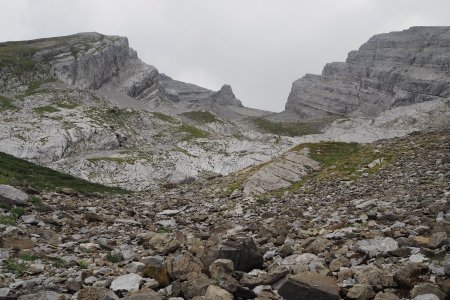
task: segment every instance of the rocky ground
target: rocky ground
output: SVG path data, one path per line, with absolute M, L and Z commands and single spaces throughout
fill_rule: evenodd
M 149 192 L 120 195 L 87 195 L 69 191 L 31 195 L 33 190 L 27 190 L 28 196 L 4 186 L 0 191 L 15 205 L 6 207 L 6 197 L 1 197 L 4 207 L 1 217 L 0 257 L 1 261 L 0 296 L 6 299 L 160 299 L 371 299 L 383 300 L 400 299 L 449 299 L 450 289 L 449 221 L 450 173 L 450 129 L 412 134 L 406 137 L 375 142 L 369 149 L 380 157 L 371 163 L 344 168 L 338 163 L 322 164 L 322 169 L 312 173 L 290 188 L 258 196 L 244 195 L 242 182 L 249 171 L 179 186 L 169 185 L 162 189 Z

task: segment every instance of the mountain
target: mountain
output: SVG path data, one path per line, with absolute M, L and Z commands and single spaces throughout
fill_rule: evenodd
M 175 80 L 159 72 L 156 68 L 141 61 L 125 37 L 103 35 L 96 33 L 81 33 L 69 36 L 0 44 L 0 151 L 98 183 L 135 190 L 143 190 L 167 183 L 178 183 L 198 178 L 223 175 L 273 158 L 295 144 L 291 138 L 279 138 L 250 130 L 245 124 L 248 117 L 261 117 L 270 113 L 245 107 L 234 95 L 231 86 L 225 85 L 217 92 L 191 84 Z
M 358 116 L 363 117 L 376 117 L 382 112 L 393 108 L 436 100 L 448 99 L 450 95 L 450 27 L 413 27 L 404 31 L 379 34 L 371 38 L 356 51 L 351 51 L 348 55 L 346 62 L 336 62 L 327 64 L 324 68 L 321 75 L 308 74 L 294 82 L 286 104 L 285 111 L 280 115 L 303 120 L 327 117 Z
M 450 100 L 447 93 L 448 47 L 446 28 L 413 28 L 404 32 L 376 36 L 352 56 L 352 62 L 328 65 L 322 76 L 308 76 L 298 82 L 302 88 L 291 94 L 288 107 L 281 115 L 244 107 L 227 84 L 217 91 L 178 81 L 139 60 L 125 38 L 86 33 L 71 36 L 0 44 L 0 299 L 104 299 L 280 299 L 378 299 L 448 299 L 450 292 L 450 202 Z M 405 56 L 415 57 L 408 66 Z M 417 44 L 425 47 L 417 54 Z

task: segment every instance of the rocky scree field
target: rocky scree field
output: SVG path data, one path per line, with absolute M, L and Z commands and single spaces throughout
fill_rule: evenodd
M 34 182 L 18 184 L 25 193 L 7 185 L 0 186 L 2 208 L 1 221 L 1 295 L 22 299 L 320 299 L 447 299 L 450 294 L 450 272 L 448 207 L 450 172 L 450 133 L 447 129 L 414 134 L 364 145 L 331 142 L 305 145 L 291 151 L 302 151 L 320 165 L 290 187 L 261 194 L 244 194 L 245 181 L 259 170 L 251 168 L 230 176 L 216 178 L 190 185 L 170 186 L 149 192 L 120 194 L 114 191 L 76 191 L 62 185 L 57 189 L 52 185 L 40 191 Z

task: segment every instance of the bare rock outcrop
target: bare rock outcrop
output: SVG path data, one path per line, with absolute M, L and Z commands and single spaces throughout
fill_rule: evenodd
M 346 61 L 326 64 L 321 75 L 313 75 L 309 74 L 294 82 L 285 109 L 285 114 L 295 115 L 302 119 L 310 119 L 331 116 L 341 116 L 345 115 L 373 117 L 390 108 L 402 106 L 450 97 L 450 27 L 413 27 L 407 30 L 376 35 L 367 42 L 361 46 L 359 50 L 350 52 Z

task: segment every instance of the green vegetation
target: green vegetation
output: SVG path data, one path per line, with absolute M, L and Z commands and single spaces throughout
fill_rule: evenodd
M 228 186 L 225 191 L 224 196 L 229 196 L 235 191 L 242 188 L 242 182 L 238 181 L 237 181 L 228 185 Z
M 256 117 L 254 118 L 250 118 L 249 120 L 256 125 L 259 129 L 269 133 L 284 136 L 300 136 L 310 134 L 318 133 L 318 131 L 311 126 L 306 123 L 298 122 L 273 122 L 266 119 L 262 117 Z
M 120 254 L 116 252 L 112 251 L 108 253 L 106 257 L 107 260 L 112 263 L 117 263 L 121 261 L 122 259 L 121 254 Z
M 197 138 L 205 138 L 209 137 L 209 133 L 196 127 L 189 125 L 185 124 L 177 128 L 181 131 L 187 134 L 187 135 L 184 140 L 187 140 Z
M 165 122 L 168 122 L 174 124 L 179 122 L 173 117 L 169 115 L 164 114 L 159 112 L 152 112 L 153 116 Z
M 25 214 L 25 210 L 22 208 L 18 208 L 14 207 L 16 208 L 11 208 L 8 215 L 0 215 L 0 224 L 7 225 L 14 225 L 21 216 Z
M 66 109 L 73 109 L 79 106 L 77 103 L 65 101 L 59 101 L 61 102 L 56 102 L 55 105 L 61 108 Z
M 78 266 L 82 269 L 88 269 L 88 265 L 89 266 L 87 262 L 82 260 L 78 262 Z
M 393 157 L 393 153 L 380 153 L 376 151 L 372 145 L 363 145 L 355 143 L 331 142 L 322 142 L 320 143 L 314 143 L 302 144 L 290 150 L 293 151 L 299 151 L 305 148 L 309 149 L 309 156 L 321 164 L 321 170 L 294 183 L 287 190 L 290 192 L 297 190 L 310 180 L 332 180 L 337 178 L 346 179 L 354 179 L 360 176 L 363 172 L 372 173 L 376 172 L 392 161 Z M 377 159 L 379 158 L 381 163 L 367 170 L 366 166 Z M 284 192 L 285 190 L 277 192 Z
M 34 206 L 42 206 L 42 198 L 39 196 L 33 195 L 35 196 L 31 196 L 29 200 Z
M 11 100 L 7 98 L 0 95 L 0 111 L 13 110 L 17 110 L 17 107 L 12 104 Z
M 186 117 L 197 122 L 204 124 L 216 122 L 223 122 L 219 119 L 213 114 L 207 111 L 189 111 L 191 112 L 186 112 L 181 114 L 181 115 Z
M 12 258 L 8 258 L 4 263 L 4 266 L 7 272 L 13 273 L 20 277 L 24 275 L 27 269 L 27 264 L 23 263 L 25 262 L 20 262 L 17 260 Z
M 52 113 L 60 111 L 60 110 L 52 106 L 43 106 L 32 109 L 34 112 L 40 114 L 48 113 Z
M 127 193 L 127 191 L 119 188 L 109 187 L 83 180 L 70 175 L 66 174 L 22 160 L 10 155 L 0 152 L 0 184 L 8 184 L 12 181 L 18 181 L 24 184 L 27 184 L 38 190 L 46 190 L 55 191 L 67 188 L 77 192 L 88 193 L 92 193 L 96 192 L 103 193 Z
M 172 229 L 167 227 L 162 226 L 160 227 L 159 227 L 157 232 L 160 233 L 164 233 L 162 234 L 167 233 L 171 233 L 172 231 Z
M 31 58 L 36 51 L 36 49 L 30 46 L 23 42 L 7 42 L 5 43 L 0 43 L 0 67 L 6 66 L 13 65 L 20 68 L 25 71 L 30 70 L 34 68 L 36 64 Z
M 59 268 L 63 268 L 66 267 L 67 263 L 64 259 L 60 258 L 56 258 L 53 263 L 54 266 Z
M 32 253 L 22 253 L 22 255 L 21 253 L 19 257 L 21 260 L 28 261 L 34 261 L 40 258 L 36 255 Z

